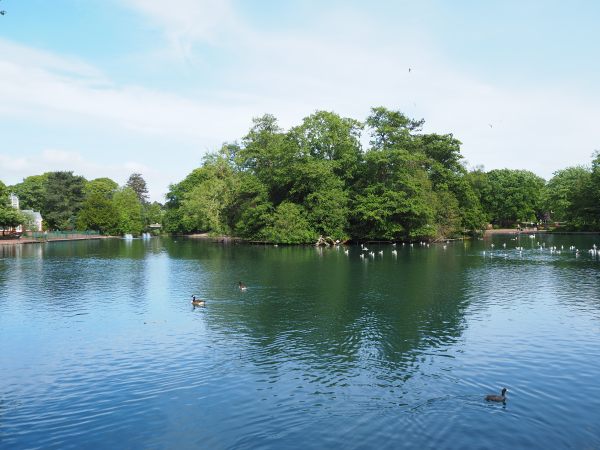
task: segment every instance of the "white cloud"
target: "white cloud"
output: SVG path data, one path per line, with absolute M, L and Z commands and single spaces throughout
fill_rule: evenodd
M 160 0 L 123 0 L 123 4 L 142 14 L 163 31 L 170 44 L 179 56 L 188 59 L 192 59 L 194 43 L 205 42 L 213 45 L 217 44 L 227 35 L 228 31 L 237 28 L 241 25 L 236 17 L 233 6 L 229 0 L 172 0 L 167 3 Z
M 81 175 L 90 180 L 102 177 L 110 177 L 118 183 L 123 186 L 132 173 L 141 173 L 148 184 L 151 200 L 163 202 L 167 184 L 173 181 L 168 178 L 168 172 L 161 171 L 137 161 L 125 161 L 117 163 L 101 163 L 91 158 L 87 158 L 79 152 L 56 149 L 44 149 L 40 152 L 24 157 L 12 157 L 0 154 L 0 172 L 6 184 L 14 184 L 19 182 L 27 176 L 52 171 L 73 171 L 75 175 Z
M 10 59 L 11 52 L 0 63 L 0 115 L 29 120 L 53 121 L 58 120 L 81 122 L 102 120 L 114 126 L 148 134 L 184 136 L 188 139 L 211 138 L 218 136 L 227 136 L 228 127 L 235 119 L 229 118 L 230 109 L 226 106 L 213 101 L 193 100 L 177 95 L 144 88 L 140 86 L 118 86 L 99 76 L 90 77 L 88 72 L 77 71 L 66 74 L 65 70 L 74 68 L 68 60 L 62 67 L 59 58 L 55 58 L 55 66 L 39 65 L 36 57 L 30 60 Z M 0 41 L 4 48 L 10 47 L 9 43 Z

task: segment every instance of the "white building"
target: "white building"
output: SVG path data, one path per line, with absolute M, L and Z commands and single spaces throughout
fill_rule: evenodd
M 31 210 L 21 210 L 21 212 L 25 214 L 31 218 L 31 222 L 30 229 L 24 231 L 42 231 L 42 224 L 43 220 L 40 212 Z M 19 197 L 12 192 L 9 197 L 11 205 L 14 208 L 20 210 Z M 17 229 L 18 233 L 23 231 L 21 225 Z
M 19 208 L 20 210 L 19 203 L 19 198 L 13 193 L 11 193 L 9 197 L 11 205 L 11 207 L 12 207 L 18 210 Z

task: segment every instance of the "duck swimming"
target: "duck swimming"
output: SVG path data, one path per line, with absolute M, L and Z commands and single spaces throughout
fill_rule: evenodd
M 191 302 L 193 306 L 205 306 L 206 302 L 207 301 L 199 299 L 194 295 L 192 295 L 192 299 Z
M 242 292 L 243 291 L 247 290 L 247 286 L 242 282 L 240 280 L 239 284 L 239 288 Z
M 485 399 L 487 401 L 500 402 L 504 402 L 506 401 L 506 397 L 505 395 L 507 391 L 507 388 L 503 388 L 500 396 L 491 394 L 486 396 Z

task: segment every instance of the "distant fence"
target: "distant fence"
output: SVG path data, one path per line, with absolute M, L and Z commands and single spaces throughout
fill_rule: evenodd
M 57 240 L 80 239 L 88 238 L 91 236 L 98 236 L 101 234 L 97 231 L 79 231 L 73 230 L 71 231 L 58 231 L 36 232 L 27 232 L 22 236 L 30 239 L 41 240 Z

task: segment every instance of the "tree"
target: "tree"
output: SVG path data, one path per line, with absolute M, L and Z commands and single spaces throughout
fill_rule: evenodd
M 264 239 L 270 242 L 293 244 L 309 243 L 314 242 L 317 238 L 317 233 L 311 229 L 310 225 L 306 217 L 306 213 L 301 206 L 288 202 L 282 202 L 276 209 L 271 218 L 270 222 L 264 230 L 262 235 Z
M 7 186 L 0 180 L 0 207 L 7 206 L 9 201 L 8 198 L 9 194 Z
M 74 228 L 76 223 L 76 217 L 83 204 L 84 198 L 84 188 L 86 184 L 86 180 L 81 176 L 75 176 L 72 172 L 61 171 L 48 173 L 45 184 L 44 201 L 40 209 L 48 228 L 51 229 L 69 230 Z
M 136 193 L 132 188 L 125 186 L 114 193 L 112 202 L 115 210 L 117 219 L 114 234 L 131 234 L 138 235 L 143 231 L 142 210 L 142 205 Z
M 104 177 L 102 178 L 97 178 L 93 180 L 86 182 L 84 189 L 84 194 L 88 197 L 97 194 L 107 199 L 111 199 L 113 195 L 117 190 L 119 186 L 116 182 L 109 178 Z
M 141 174 L 137 173 L 132 173 L 127 181 L 126 186 L 132 189 L 136 194 L 140 202 L 140 203 L 144 204 L 148 202 L 148 191 L 146 183 Z
M 367 238 L 372 239 L 431 238 L 436 234 L 435 209 L 436 200 L 431 183 L 422 165 L 421 155 L 411 154 L 401 149 L 375 149 L 368 152 L 365 156 L 366 167 L 354 198 L 352 222 L 353 236 L 362 239 Z
M 502 226 L 510 226 L 517 222 L 537 221 L 542 215 L 541 195 L 545 182 L 542 178 L 529 171 L 519 170 L 501 169 L 487 172 L 488 188 L 482 199 L 482 204 L 491 219 L 492 223 Z
M 555 172 L 544 188 L 542 195 L 542 202 L 544 209 L 550 213 L 550 217 L 556 221 L 575 221 L 578 215 L 577 211 L 583 206 L 579 200 L 585 196 L 579 194 L 590 186 L 591 180 L 591 169 L 581 166 L 577 166 L 560 170 Z
M 119 212 L 111 198 L 98 191 L 92 191 L 86 197 L 77 218 L 77 227 L 82 230 L 96 230 L 104 234 L 116 234 L 119 221 Z
M 371 129 L 371 139 L 370 144 L 374 150 L 380 150 L 386 148 L 397 146 L 403 146 L 405 149 L 408 144 L 412 143 L 412 134 L 420 131 L 424 123 L 424 120 L 412 120 L 399 111 L 391 111 L 384 107 L 376 107 L 371 109 L 371 115 L 367 118 L 366 123 Z
M 361 157 L 361 150 L 360 137 L 363 126 L 359 121 L 348 118 L 343 118 L 332 112 L 319 111 L 303 119 L 302 125 L 292 128 L 288 134 L 296 143 L 301 157 L 312 157 L 318 160 L 331 161 L 332 170 L 335 175 L 345 180 L 352 180 L 356 173 Z
M 6 231 L 12 231 L 20 225 L 25 225 L 29 223 L 29 218 L 24 214 L 20 211 L 13 208 L 9 206 L 0 206 L 0 227 L 2 230 L 2 235 L 5 235 Z
M 23 209 L 29 209 L 42 212 L 46 196 L 46 186 L 49 174 L 49 172 L 41 175 L 35 175 L 27 177 L 21 182 L 11 187 L 11 190 L 19 197 L 20 207 Z
M 147 229 L 149 225 L 159 223 L 157 224 L 162 224 L 165 211 L 160 203 L 155 201 L 156 202 L 148 203 L 143 206 L 143 218 L 144 228 Z

